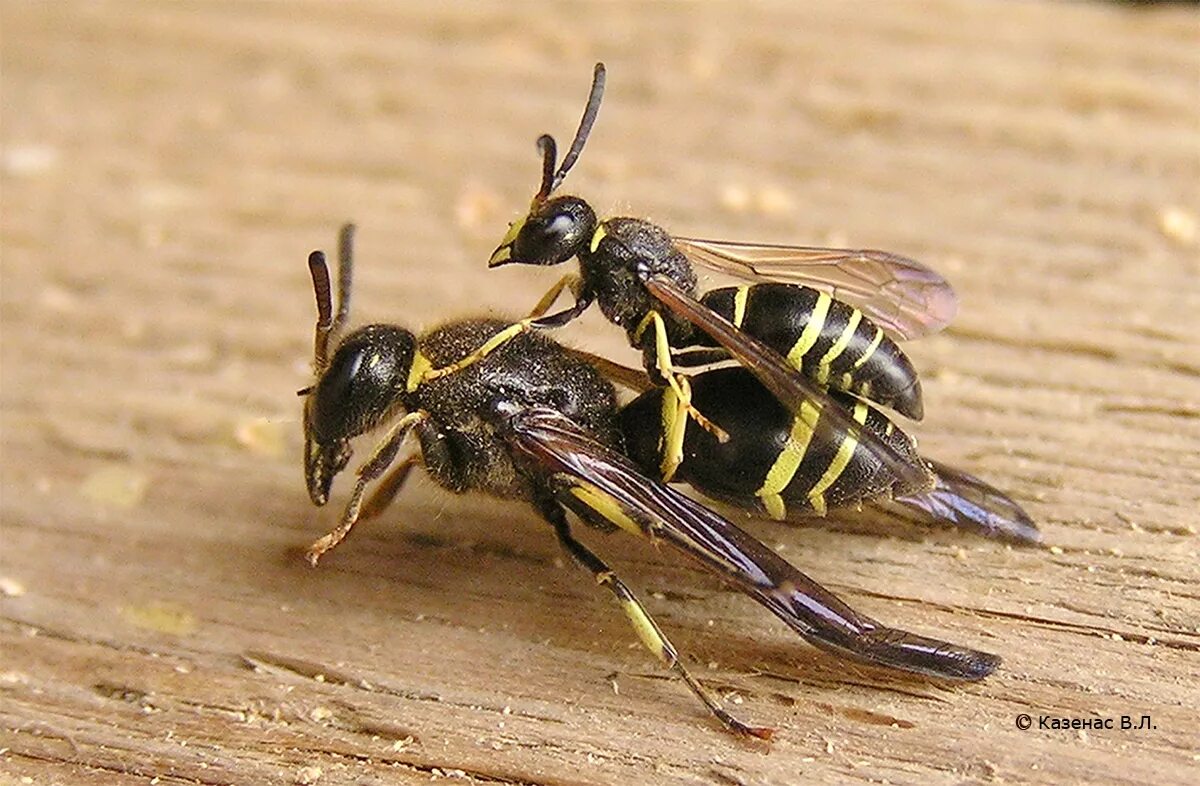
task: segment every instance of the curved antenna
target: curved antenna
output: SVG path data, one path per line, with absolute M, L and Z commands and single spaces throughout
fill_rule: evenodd
M 556 142 L 552 136 L 544 134 L 537 139 L 537 147 L 543 159 L 543 168 L 541 184 L 539 190 L 533 199 L 535 205 L 545 201 L 549 196 L 555 186 L 555 168 L 557 157 Z
M 549 140 L 550 150 L 554 150 L 553 139 L 546 135 L 538 139 L 539 148 L 543 151 L 543 161 L 544 167 L 542 187 L 534 201 L 546 198 L 562 184 L 567 174 L 578 158 L 586 142 L 599 110 L 605 86 L 606 70 L 602 61 L 595 65 L 592 85 L 585 109 L 573 141 L 552 179 L 546 177 L 546 163 L 549 159 L 552 167 L 553 161 L 546 156 L 545 140 Z
M 356 225 L 352 223 L 346 223 L 340 228 L 338 242 L 338 275 L 337 287 L 338 309 L 332 328 L 333 332 L 340 331 L 349 317 L 352 276 L 353 246 Z
M 334 327 L 330 278 L 324 252 L 318 250 L 310 253 L 308 263 L 317 305 L 317 319 L 315 328 L 313 365 L 318 374 L 324 369 L 327 363 L 327 354 L 330 335 Z

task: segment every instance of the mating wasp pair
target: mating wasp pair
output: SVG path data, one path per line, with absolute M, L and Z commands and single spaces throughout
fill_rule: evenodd
M 315 384 L 304 390 L 305 470 L 310 497 L 317 506 L 326 503 L 333 478 L 350 462 L 352 438 L 380 429 L 385 434 L 356 472 L 356 484 L 337 527 L 309 548 L 313 564 L 362 520 L 379 514 L 398 493 L 412 467 L 420 464 L 438 484 L 455 493 L 475 491 L 528 501 L 550 523 L 564 549 L 615 595 L 645 646 L 674 671 L 721 721 L 736 731 L 766 738 L 771 732 L 732 717 L 686 669 L 678 653 L 628 587 L 571 531 L 567 513 L 603 530 L 620 529 L 674 546 L 772 611 L 807 641 L 841 656 L 896 670 L 955 680 L 981 680 L 1000 663 L 993 655 L 885 626 L 853 609 L 727 519 L 667 484 L 682 480 L 712 498 L 779 518 L 887 499 L 957 526 L 1016 541 L 1037 541 L 1037 530 L 1018 505 L 974 476 L 922 459 L 911 440 L 875 404 L 918 418 L 923 412 L 917 375 L 891 336 L 909 338 L 937 330 L 954 315 L 954 295 L 942 278 L 915 262 L 881 252 L 732 244 L 675 238 L 640 218 L 597 219 L 590 205 L 574 196 L 551 197 L 581 152 L 599 107 L 605 71 L 598 64 L 588 105 L 573 144 L 558 169 L 554 139 L 542 136 L 543 178 L 528 217 L 514 224 L 489 263 L 557 264 L 578 256 L 582 275 L 561 280 L 525 320 L 464 319 L 418 335 L 394 325 L 370 325 L 345 334 L 352 277 L 351 226 L 341 235 L 336 315 L 327 262 L 320 251 L 308 258 L 318 309 L 314 349 Z M 643 351 L 646 374 L 560 345 L 541 331 L 572 321 L 593 302 Z M 693 261 L 769 281 L 698 294 Z M 544 314 L 568 286 L 577 300 L 566 311 Z M 621 406 L 613 380 L 640 394 Z M 420 449 L 405 449 L 412 432 Z

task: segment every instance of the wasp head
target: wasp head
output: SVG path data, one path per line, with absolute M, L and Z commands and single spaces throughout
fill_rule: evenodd
M 489 268 L 506 264 L 557 265 L 585 250 L 597 228 L 596 215 L 587 202 L 575 196 L 561 196 L 540 202 L 535 200 L 532 211 L 524 218 L 513 223 L 489 260 Z
M 351 439 L 379 425 L 401 404 L 415 357 L 416 341 L 411 333 L 392 325 L 369 325 L 348 335 L 340 344 L 314 386 L 308 390 L 304 411 L 305 449 L 305 475 L 310 497 L 317 506 L 327 502 L 333 478 L 344 469 L 352 454 Z

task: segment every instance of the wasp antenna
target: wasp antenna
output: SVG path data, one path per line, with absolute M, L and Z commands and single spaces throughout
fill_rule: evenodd
M 326 365 L 329 337 L 333 328 L 331 290 L 327 263 L 324 252 L 317 250 L 310 253 L 308 263 L 317 305 L 317 317 L 314 342 L 314 367 L 319 372 Z
M 586 142 L 599 110 L 605 86 L 606 69 L 602 61 L 595 65 L 593 80 L 587 103 L 573 142 L 554 176 L 547 196 L 559 187 L 578 158 Z
M 335 332 L 341 329 L 349 317 L 353 261 L 353 246 L 356 227 L 355 223 L 345 223 L 339 232 L 338 259 L 338 283 L 337 287 L 338 309 L 331 330 Z
M 551 135 L 544 134 L 538 138 L 536 145 L 543 160 L 543 170 L 540 188 L 533 200 L 534 204 L 539 204 L 549 197 L 555 186 L 555 168 L 557 160 L 557 149 L 555 140 Z

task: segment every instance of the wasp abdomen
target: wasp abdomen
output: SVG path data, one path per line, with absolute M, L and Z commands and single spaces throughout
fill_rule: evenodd
M 926 490 L 909 488 L 888 471 L 879 458 L 852 435 L 816 428 L 822 413 L 818 405 L 805 404 L 797 414 L 787 410 L 744 368 L 721 368 L 691 377 L 692 403 L 729 435 L 724 443 L 693 422 L 686 424 L 683 461 L 675 475 L 705 494 L 747 508 L 759 507 L 775 519 L 852 506 L 883 496 L 913 493 Z M 661 436 L 672 429 L 671 419 L 678 416 L 670 389 L 654 389 L 624 407 L 621 417 L 629 454 L 650 472 L 660 463 Z M 907 461 L 925 470 L 911 438 L 895 427 L 881 411 L 843 394 L 833 392 L 834 406 L 845 406 L 865 431 L 875 434 Z
M 814 381 L 833 390 L 844 391 L 891 408 L 917 421 L 924 415 L 919 378 L 911 362 L 896 343 L 857 309 L 813 288 L 793 284 L 763 283 L 714 289 L 704 294 L 700 301 L 747 333 L 763 341 L 786 357 L 789 363 Z

